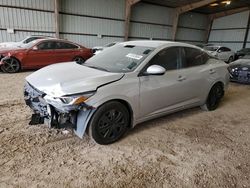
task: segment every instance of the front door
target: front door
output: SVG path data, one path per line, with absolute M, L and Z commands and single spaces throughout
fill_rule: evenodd
M 177 47 L 173 47 L 164 49 L 154 56 L 145 68 L 145 69 L 151 65 L 160 65 L 166 69 L 166 73 L 163 75 L 153 75 L 141 76 L 139 77 L 140 83 L 140 116 L 142 117 L 153 116 L 161 113 L 168 110 L 173 110 L 181 108 L 181 102 L 186 98 L 186 94 L 182 92 L 183 83 L 185 82 L 185 79 L 178 74 L 178 71 L 181 60 L 181 48 Z

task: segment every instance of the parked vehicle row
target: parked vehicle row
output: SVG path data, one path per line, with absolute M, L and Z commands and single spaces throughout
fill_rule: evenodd
M 28 76 L 26 82 L 24 95 L 26 103 L 34 112 L 30 124 L 40 124 L 45 122 L 50 127 L 67 123 L 72 125 L 76 134 L 82 139 L 86 131 L 98 144 L 109 144 L 118 140 L 131 128 L 140 123 L 154 118 L 185 109 L 198 106 L 206 110 L 215 110 L 218 106 L 228 85 L 229 79 L 228 65 L 222 61 L 208 55 L 206 51 L 192 45 L 182 43 L 161 41 L 131 41 L 117 44 L 109 48 L 87 60 L 82 64 L 78 64 L 74 62 L 56 64 L 45 67 Z

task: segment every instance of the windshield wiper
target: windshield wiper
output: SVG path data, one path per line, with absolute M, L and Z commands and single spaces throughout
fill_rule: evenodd
M 85 66 L 96 69 L 108 72 L 110 72 L 110 71 L 104 68 L 90 65 L 85 65 Z

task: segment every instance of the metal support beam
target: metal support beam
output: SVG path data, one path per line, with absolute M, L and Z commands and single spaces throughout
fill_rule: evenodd
M 141 1 L 142 0 L 126 0 L 126 4 L 125 17 L 124 33 L 124 41 L 127 41 L 129 36 L 130 26 L 130 22 L 131 14 L 132 6 Z
M 54 14 L 55 28 L 55 34 L 56 38 L 60 38 L 59 33 L 59 0 L 54 0 L 54 7 L 55 5 Z
M 178 26 L 179 16 L 184 13 L 200 7 L 202 7 L 209 4 L 218 1 L 216 0 L 201 0 L 203 1 L 199 1 L 194 3 L 183 5 L 185 6 L 178 7 L 175 9 L 175 13 L 173 25 L 172 36 L 172 40 L 175 40 L 176 38 L 177 30 Z
M 213 18 L 212 20 L 209 16 L 208 20 L 209 19 L 208 27 L 206 31 L 206 35 L 205 42 L 208 43 L 211 31 L 213 23 Z
M 248 38 L 250 26 L 250 13 L 249 11 L 248 24 L 246 30 L 246 31 L 243 44 L 243 48 L 246 48 L 246 45 Z

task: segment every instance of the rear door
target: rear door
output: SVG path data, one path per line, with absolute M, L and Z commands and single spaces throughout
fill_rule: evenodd
M 209 83 L 209 79 L 210 73 L 213 74 L 216 72 L 212 69 L 208 63 L 209 58 L 210 58 L 205 52 L 195 48 L 185 47 L 184 47 L 182 51 L 183 55 L 182 62 L 180 68 L 179 74 L 186 79 L 182 82 L 185 82 L 182 89 L 183 92 L 186 93 L 186 101 L 184 101 L 183 106 L 186 106 L 193 105 L 201 103 L 204 98 L 205 95 L 206 97 L 207 89 L 210 85 Z
M 57 62 L 64 62 L 71 61 L 78 55 L 79 51 L 79 47 L 73 44 L 65 42 L 58 41 L 57 43 L 56 41 L 56 47 L 54 56 L 55 56 Z

